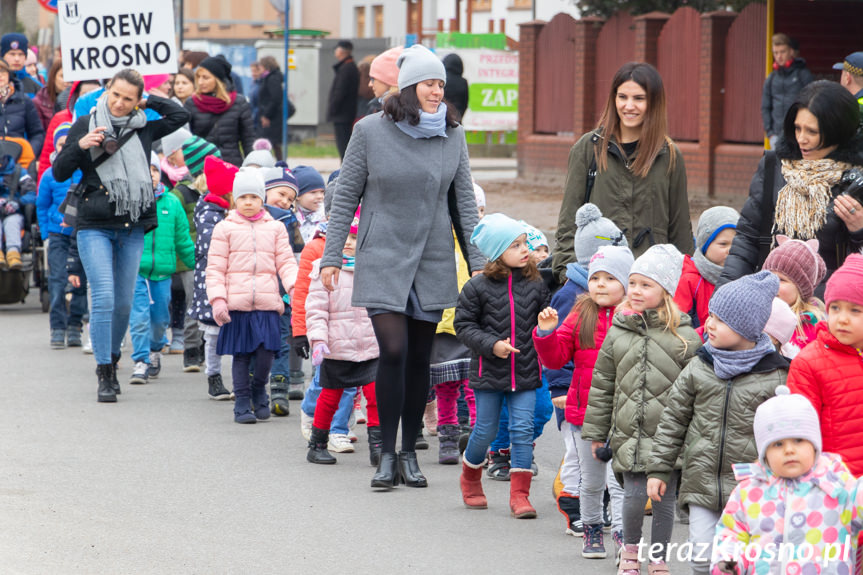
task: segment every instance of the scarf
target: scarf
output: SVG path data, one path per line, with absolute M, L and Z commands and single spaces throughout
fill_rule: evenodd
M 850 164 L 829 159 L 813 160 L 790 160 L 784 159 L 781 163 L 781 171 L 787 183 L 779 192 L 775 213 L 774 232 L 782 233 L 792 238 L 804 240 L 813 239 L 818 231 L 822 228 L 827 218 L 829 205 L 832 198 L 831 187 L 838 183 L 844 171 L 851 168 Z
M 167 175 L 172 184 L 176 185 L 176 183 L 181 181 L 190 174 L 189 170 L 187 166 L 174 166 L 168 161 L 167 157 L 163 157 L 160 162 L 160 166 L 163 173 Z
M 700 275 L 708 282 L 711 284 L 716 285 L 723 270 L 723 266 L 714 263 L 707 258 L 700 249 L 696 249 L 693 256 L 693 262 Z
M 708 342 L 703 345 L 712 356 L 714 371 L 719 378 L 727 380 L 748 372 L 765 356 L 776 350 L 767 333 L 762 333 L 757 342 L 755 348 L 737 351 L 716 349 Z
M 262 208 L 259 212 L 254 215 L 250 217 L 244 215 L 237 211 L 237 214 L 243 218 L 249 221 L 257 221 L 264 217 L 265 209 Z
M 353 270 L 355 263 L 355 258 L 343 254 L 342 270 Z
M 215 96 L 209 95 L 202 95 L 196 94 L 192 96 L 194 102 L 199 111 L 206 113 L 220 115 L 226 111 L 234 105 L 237 96 L 236 92 L 229 92 L 229 103 Z
M 89 131 L 94 130 L 98 126 L 108 127 L 104 133 L 119 138 L 129 130 L 135 130 L 130 139 L 113 155 L 95 169 L 102 183 L 109 192 L 110 201 L 115 203 L 115 215 L 128 214 L 133 223 L 152 205 L 154 198 L 152 180 L 149 169 L 149 156 L 144 150 L 137 131 L 145 127 L 147 123 L 145 113 L 138 108 L 128 116 L 120 118 L 111 115 L 107 103 L 107 92 L 98 98 L 98 100 L 89 122 Z M 96 160 L 104 154 L 102 147 L 90 147 L 91 160 Z M 120 127 L 119 133 L 116 125 Z
M 156 200 L 160 199 L 163 194 L 165 193 L 166 189 L 164 185 L 165 184 L 159 183 L 157 187 L 155 188 L 154 193 L 154 197 Z
M 446 118 L 447 106 L 442 101 L 436 113 L 430 114 L 420 110 L 420 120 L 418 125 L 414 126 L 403 120 L 395 123 L 401 131 L 415 139 L 430 138 L 438 136 L 446 137 Z
M 230 209 L 230 204 L 228 200 L 223 197 L 210 192 L 202 199 L 205 201 L 221 207 L 225 209 Z

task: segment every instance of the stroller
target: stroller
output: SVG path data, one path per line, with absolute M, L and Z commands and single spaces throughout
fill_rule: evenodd
M 0 271 L 0 304 L 24 303 L 32 286 L 39 287 L 42 312 L 49 312 L 50 298 L 46 273 L 47 265 L 47 254 L 39 232 L 35 205 L 23 205 L 24 225 L 22 231 L 22 247 L 21 254 L 24 266 L 19 270 Z M 0 138 L 0 157 L 8 155 L 17 163 L 21 163 L 21 167 L 15 169 L 26 169 L 35 180 L 36 174 L 35 163 L 32 162 L 33 154 L 28 141 L 18 138 Z

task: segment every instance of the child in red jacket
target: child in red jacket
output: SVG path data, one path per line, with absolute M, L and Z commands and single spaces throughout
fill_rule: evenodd
M 703 326 L 708 316 L 708 303 L 713 294 L 727 256 L 736 233 L 736 225 L 740 216 L 738 212 L 732 208 L 723 206 L 716 206 L 701 213 L 696 230 L 696 248 L 693 256 L 685 256 L 682 273 L 674 299 L 680 310 L 691 315 L 693 328 Z
M 788 386 L 792 392 L 802 394 L 810 400 L 819 416 L 823 441 L 823 451 L 841 455 L 852 474 L 859 477 L 863 472 L 863 404 L 855 399 L 863 396 L 863 301 L 863 255 L 852 253 L 827 282 L 825 297 L 828 319 L 817 326 L 817 343 L 805 347 L 792 362 L 788 377 Z
M 612 320 L 615 307 L 624 301 L 629 272 L 634 260 L 631 251 L 626 247 L 602 246 L 591 259 L 588 270 L 588 292 L 579 296 L 571 312 L 558 328 L 558 312 L 550 306 L 539 313 L 538 324 L 533 337 L 541 364 L 549 369 L 559 369 L 571 360 L 574 365 L 573 375 L 566 401 L 565 415 L 573 440 L 567 444 L 577 451 L 581 478 L 579 489 L 581 518 L 584 525 L 582 556 L 589 558 L 604 558 L 602 506 L 607 474 L 607 462 L 599 461 L 592 456 L 591 443 L 580 438 L 591 382 L 593 367 Z

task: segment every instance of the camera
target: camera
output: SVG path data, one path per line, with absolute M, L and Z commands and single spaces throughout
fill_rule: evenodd
M 115 137 L 111 135 L 105 134 L 101 146 L 104 152 L 109 155 L 113 155 L 118 151 L 120 147 L 119 140 Z
M 852 168 L 844 172 L 837 186 L 841 194 L 845 194 L 855 199 L 859 202 L 863 203 L 863 171 L 858 168 Z

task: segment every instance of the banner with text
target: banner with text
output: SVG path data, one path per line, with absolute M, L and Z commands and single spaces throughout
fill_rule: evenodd
M 59 0 L 57 4 L 64 77 L 66 81 L 109 78 L 122 69 L 131 68 L 144 75 L 175 73 L 177 69 L 173 0 L 149 0 L 145 2 L 138 2 L 111 0 Z
M 518 117 L 518 73 L 519 55 L 515 52 L 487 49 L 459 49 L 441 48 L 436 51 L 442 59 L 448 53 L 457 53 L 464 63 L 463 77 L 469 82 L 469 100 L 468 109 L 463 119 L 465 129 L 471 131 L 517 131 Z

